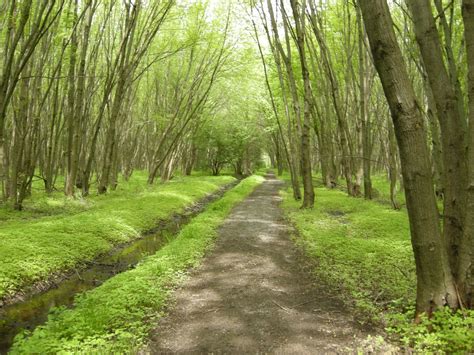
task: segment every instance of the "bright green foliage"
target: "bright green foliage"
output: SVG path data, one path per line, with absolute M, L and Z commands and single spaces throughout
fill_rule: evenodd
M 26 224 L 21 213 L 3 215 L 9 219 L 0 225 L 0 298 L 14 294 L 25 286 L 49 277 L 55 273 L 64 271 L 88 261 L 109 250 L 116 244 L 126 242 L 139 237 L 140 233 L 156 225 L 157 220 L 167 218 L 173 213 L 181 211 L 207 194 L 217 190 L 219 186 L 234 181 L 231 176 L 215 177 L 179 177 L 165 184 L 149 186 L 145 183 L 146 174 L 137 174 L 127 183 L 121 183 L 118 190 L 105 196 L 98 196 L 85 200 L 70 201 L 62 197 L 46 197 L 38 200 L 35 205 L 45 209 L 49 206 L 58 206 L 54 211 L 56 215 L 30 219 Z M 35 217 L 34 206 L 28 216 Z M 64 213 L 59 212 L 64 207 Z
M 296 226 L 301 237 L 297 240 L 317 263 L 315 272 L 330 285 L 337 285 L 342 288 L 340 293 L 346 295 L 345 301 L 356 309 L 359 322 L 379 321 L 379 310 L 394 301 L 401 300 L 405 303 L 414 299 L 415 286 L 416 282 L 413 255 L 411 247 L 408 219 L 406 212 L 393 210 L 389 206 L 350 197 L 341 191 L 316 188 L 317 201 L 313 210 L 300 210 L 298 202 L 293 201 L 288 191 L 284 193 L 285 201 L 283 206 L 290 219 Z
M 183 277 L 188 268 L 196 265 L 211 245 L 217 234 L 217 228 L 231 211 L 232 207 L 247 196 L 264 178 L 253 176 L 243 181 L 236 187 L 225 194 L 223 198 L 211 204 L 204 213 L 200 214 L 184 227 L 177 237 L 154 255 L 147 258 L 134 269 L 120 274 L 110 279 L 99 287 L 78 297 L 75 303 L 75 308 L 70 310 L 58 309 L 50 315 L 48 322 L 35 330 L 31 337 L 27 338 L 18 337 L 11 353 L 46 353 L 66 352 L 95 353 L 118 353 L 135 351 L 142 346 L 157 317 L 159 317 L 172 289 Z
M 209 168 L 214 174 L 218 174 L 221 168 L 232 168 L 234 174 L 248 174 L 254 171 L 261 163 L 262 152 L 267 141 L 263 127 L 264 119 L 262 112 L 266 104 L 264 97 L 265 90 L 263 86 L 264 80 L 260 61 L 252 40 L 242 35 L 238 28 L 234 28 L 231 35 L 239 38 L 239 50 L 235 50 L 230 53 L 228 61 L 233 63 L 222 75 L 221 79 L 216 82 L 215 88 L 211 94 L 211 100 L 219 105 L 219 109 L 207 116 L 200 130 L 196 133 L 194 144 L 198 149 L 202 168 Z M 235 14 L 236 18 L 243 15 Z
M 463 311 L 459 310 L 453 315 L 452 311 L 448 307 L 434 313 L 430 319 L 423 315 L 419 324 L 413 324 L 414 308 L 403 314 L 397 313 L 390 316 L 390 326 L 387 330 L 407 346 L 412 347 L 418 352 L 429 352 L 438 353 L 441 351 L 452 354 L 463 354 L 474 351 L 474 311 L 470 310 Z
M 261 142 L 264 141 L 255 121 L 248 116 L 238 117 L 234 112 L 234 115 L 229 114 L 229 116 L 210 121 L 203 127 L 203 132 L 199 138 L 198 144 L 206 148 L 207 157 L 206 161 L 212 173 L 216 175 L 220 173 L 222 168 L 226 166 L 233 166 L 235 174 L 241 174 L 248 173 L 244 166 L 244 161 L 249 161 L 253 163 L 249 168 L 255 168 L 257 162 L 259 162 L 261 155 Z
M 299 235 L 298 242 L 315 263 L 314 273 L 331 287 L 336 288 L 347 305 L 353 309 L 357 320 L 362 323 L 383 323 L 394 339 L 399 340 L 406 346 L 421 352 L 434 352 L 463 353 L 474 350 L 474 312 L 470 311 L 463 312 L 459 311 L 454 315 L 447 309 L 435 313 L 431 319 L 424 317 L 419 325 L 413 323 L 416 285 L 415 266 L 411 247 L 408 216 L 405 209 L 398 211 L 392 210 L 388 204 L 349 197 L 344 192 L 322 188 L 316 189 L 317 202 L 313 210 L 299 210 L 299 203 L 293 200 L 290 191 L 283 192 L 284 200 L 283 207 L 292 223 L 296 226 Z M 387 190 L 383 188 L 384 181 L 374 179 L 383 192 Z M 387 196 L 381 194 L 380 198 L 385 201 Z

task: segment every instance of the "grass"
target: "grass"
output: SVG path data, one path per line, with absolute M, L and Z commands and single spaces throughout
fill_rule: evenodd
M 232 182 L 234 178 L 228 176 L 214 177 L 178 177 L 167 183 L 147 186 L 145 173 L 138 173 L 128 182 L 122 182 L 117 190 L 106 195 L 92 196 L 87 199 L 66 199 L 60 192 L 47 197 L 34 191 L 33 196 L 26 204 L 26 212 L 15 212 L 5 209 L 1 209 L 0 242 L 0 300 L 15 294 L 36 282 L 46 280 L 53 274 L 66 271 L 92 260 L 100 254 L 108 251 L 115 245 L 138 238 L 142 232 L 155 226 L 158 220 L 169 218 L 171 214 L 182 210 L 225 184 Z
M 19 336 L 11 350 L 12 354 L 21 353 L 126 353 L 139 350 L 145 343 L 146 339 L 156 320 L 160 316 L 172 289 L 182 280 L 187 269 L 198 264 L 205 253 L 210 247 L 217 234 L 217 229 L 235 205 L 246 197 L 263 179 L 255 175 L 244 180 L 234 188 L 226 193 L 223 198 L 209 205 L 205 211 L 196 217 L 182 229 L 178 236 L 154 255 L 147 258 L 134 269 L 120 274 L 110 279 L 102 285 L 77 297 L 74 309 L 57 309 L 50 314 L 48 321 L 45 325 L 37 328 L 29 337 Z
M 385 327 L 393 340 L 414 351 L 433 353 L 466 353 L 474 350 L 474 311 L 469 311 L 453 313 L 442 309 L 431 319 L 424 318 L 421 324 L 413 324 L 416 289 L 416 275 L 414 258 L 410 240 L 409 220 L 406 209 L 394 211 L 389 204 L 349 197 L 343 191 L 315 188 L 316 197 L 315 206 L 312 210 L 299 210 L 301 202 L 294 201 L 290 190 L 282 192 L 284 198 L 283 207 L 288 218 L 298 231 L 297 243 L 301 245 L 307 254 L 315 263 L 314 272 L 318 278 L 334 289 L 353 312 L 357 321 Z M 388 191 L 388 183 L 375 176 L 374 184 L 381 194 L 380 198 L 385 199 L 384 191 Z M 405 200 L 399 197 L 400 202 Z

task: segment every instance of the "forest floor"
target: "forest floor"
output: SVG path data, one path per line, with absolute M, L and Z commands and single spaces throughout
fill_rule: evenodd
M 354 352 L 368 335 L 355 323 L 336 295 L 317 282 L 309 270 L 308 261 L 291 240 L 292 230 L 285 220 L 280 204 L 279 191 L 284 184 L 270 176 L 250 196 L 235 208 L 220 228 L 215 248 L 174 294 L 174 300 L 169 307 L 169 314 L 159 321 L 146 350 L 152 353 L 265 353 L 269 352 L 284 353 L 346 352 Z

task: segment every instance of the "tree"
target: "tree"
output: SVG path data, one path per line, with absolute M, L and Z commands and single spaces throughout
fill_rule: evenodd
M 437 308 L 447 305 L 454 308 L 458 306 L 457 294 L 439 224 L 428 150 L 422 113 L 414 92 L 393 27 L 393 23 L 386 0 L 359 0 L 360 6 L 375 64 L 378 73 L 390 108 L 400 153 L 410 227 L 417 274 L 417 295 L 416 306 L 417 314 L 424 312 L 430 314 Z
M 296 0 L 291 0 L 291 7 L 295 23 L 296 35 L 296 41 L 299 54 L 301 69 L 304 85 L 304 110 L 303 121 L 301 129 L 301 161 L 303 182 L 304 194 L 302 208 L 312 208 L 314 204 L 314 190 L 312 180 L 311 155 L 310 132 L 313 101 L 313 96 L 306 57 L 306 41 L 305 14 L 306 2 L 303 0 L 301 4 Z
M 464 35 L 466 46 L 468 69 L 468 86 L 469 108 L 469 128 L 468 135 L 469 139 L 468 154 L 468 167 L 467 198 L 464 233 L 460 248 L 459 274 L 458 281 L 461 292 L 464 297 L 465 305 L 474 309 L 474 0 L 463 0 L 462 5 L 462 13 L 465 28 Z
M 61 1 L 40 2 L 33 4 L 33 0 L 27 0 L 20 4 L 12 0 L 9 4 L 7 12 L 7 23 L 6 34 L 4 40 L 4 58 L 2 64 L 2 71 L 0 79 L 0 178 L 4 199 L 10 197 L 9 193 L 5 189 L 5 183 L 7 168 L 5 162 L 6 158 L 5 153 L 6 149 L 5 144 L 5 128 L 8 110 L 15 90 L 20 80 L 20 76 L 25 70 L 39 42 L 56 20 L 61 12 L 65 2 Z M 16 209 L 21 209 L 21 204 L 18 204 L 17 196 L 12 196 L 15 201 L 14 205 Z
M 462 96 L 456 93 L 456 89 L 452 82 L 457 82 L 457 75 L 452 72 L 453 79 L 451 80 L 443 61 L 443 57 L 439 35 L 431 9 L 430 0 L 407 0 L 412 15 L 416 38 L 419 45 L 422 58 L 437 109 L 437 113 L 441 129 L 443 160 L 445 170 L 444 179 L 444 211 L 443 216 L 444 236 L 451 268 L 457 281 L 459 273 L 459 254 L 460 244 L 463 237 L 463 216 L 465 209 L 465 190 L 467 175 L 466 153 L 465 144 L 466 124 L 461 107 Z
M 261 0 L 257 10 L 270 46 L 272 54 L 276 67 L 279 89 L 281 92 L 281 99 L 283 107 L 284 116 L 287 122 L 286 135 L 283 123 L 281 121 L 276 99 L 277 98 L 271 85 L 269 75 L 267 63 L 260 42 L 257 28 L 254 21 L 253 23 L 256 40 L 258 45 L 265 75 L 265 79 L 273 110 L 277 124 L 280 137 L 284 145 L 286 158 L 291 179 L 294 200 L 301 200 L 301 195 L 299 179 L 298 158 L 298 151 L 294 137 L 294 124 L 290 112 L 289 102 L 286 91 L 287 90 L 283 67 L 281 62 L 282 58 L 285 62 L 286 72 L 288 78 L 292 78 L 292 68 L 287 65 L 288 59 L 280 40 L 277 29 L 275 32 L 276 24 L 275 17 L 273 13 L 273 7 L 271 2 L 267 0 L 267 7 L 271 24 L 268 24 L 265 8 L 263 4 L 263 0 Z

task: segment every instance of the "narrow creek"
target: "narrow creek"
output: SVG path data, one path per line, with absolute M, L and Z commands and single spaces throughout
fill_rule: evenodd
M 23 301 L 6 306 L 0 308 L 0 354 L 6 354 L 11 346 L 15 336 L 24 330 L 32 330 L 39 325 L 43 324 L 47 319 L 50 309 L 61 306 L 72 307 L 74 298 L 77 294 L 97 287 L 110 278 L 133 267 L 145 257 L 154 254 L 176 236 L 182 227 L 188 223 L 192 218 L 204 210 L 209 203 L 218 199 L 228 190 L 238 184 L 238 180 L 221 188 L 216 192 L 207 196 L 192 206 L 187 208 L 183 213 L 173 215 L 169 220 L 160 222 L 156 227 L 144 234 L 142 238 L 117 247 L 108 253 L 91 262 L 87 268 L 79 270 L 44 292 L 33 294 Z

